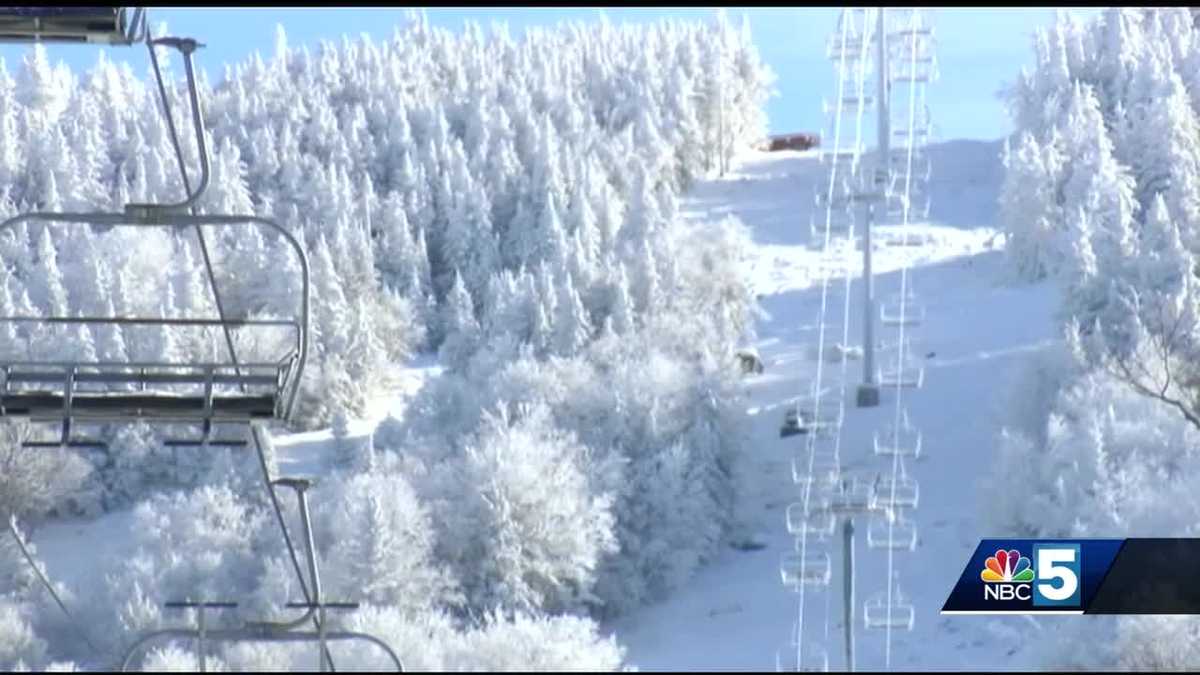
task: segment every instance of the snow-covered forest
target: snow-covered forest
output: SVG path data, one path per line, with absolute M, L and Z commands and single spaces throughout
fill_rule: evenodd
M 1011 270 L 1022 280 L 1050 277 L 1061 290 L 1060 316 L 1067 347 L 1030 363 L 1014 400 L 1011 425 L 1001 441 L 987 508 L 996 533 L 1023 536 L 1197 536 L 1200 511 L 1193 482 L 1200 467 L 1200 243 L 1200 33 L 1188 8 L 1151 9 L 1113 8 L 1088 23 L 1061 15 L 1056 23 L 1036 34 L 1036 68 L 1023 73 L 1009 94 L 1016 131 L 1006 151 L 1001 209 Z M 1182 617 L 1086 617 L 1044 633 L 1045 662 L 1073 666 L 1118 666 L 1125 669 L 1195 669 L 1200 663 L 1193 638 L 1200 622 Z
M 312 268 L 312 346 L 291 425 L 271 425 L 263 453 L 270 476 L 316 476 L 309 500 L 325 600 L 362 602 L 359 611 L 331 614 L 330 626 L 378 635 L 414 670 L 769 669 L 803 640 L 834 669 L 843 663 L 842 543 L 829 541 L 831 577 L 802 603 L 780 581 L 782 560 L 797 549 L 786 515 L 797 500 L 796 439 L 781 438 L 779 426 L 826 363 L 816 345 L 836 333 L 847 393 L 863 361 L 860 252 L 840 235 L 817 241 L 835 148 L 763 151 L 774 79 L 743 20 L 717 12 L 705 21 L 563 24 L 512 35 L 505 27 L 441 29 L 415 13 L 390 36 L 295 47 L 279 27 L 272 54 L 209 67 L 199 85 L 213 176 L 200 210 L 274 217 L 300 241 Z M 1199 621 L 1185 617 L 938 617 L 947 592 L 982 537 L 1200 537 L 1200 264 L 1200 13 L 1184 8 L 1112 8 L 1081 18 L 1064 13 L 1034 34 L 1031 64 L 1002 91 L 1014 133 L 927 143 L 929 213 L 871 226 L 877 297 L 916 284 L 922 313 L 910 359 L 922 368 L 920 391 L 885 388 L 878 408 L 845 404 L 838 419 L 841 477 L 869 470 L 888 420 L 923 432 L 905 475 L 921 482 L 914 545 L 883 559 L 864 525 L 855 556 L 861 609 L 898 578 L 915 620 L 884 635 L 856 617 L 859 667 L 1197 669 Z M 238 601 L 237 610 L 207 614 L 210 628 L 295 618 L 302 591 L 252 449 L 172 447 L 175 428 L 139 423 L 87 429 L 108 447 L 21 447 L 49 433 L 35 424 L 0 425 L 0 517 L 19 529 L 40 569 L 30 566 L 13 536 L 0 536 L 0 669 L 113 669 L 134 639 L 157 627 L 195 625 L 198 616 L 162 606 L 184 598 Z M 127 203 L 178 201 L 186 192 L 152 75 L 102 56 L 82 73 L 57 64 L 54 47 L 29 46 L 20 62 L 0 65 L 0 219 L 31 210 L 120 212 Z M 0 315 L 213 317 L 218 312 L 194 231 L 168 228 L 99 228 L 31 223 L 0 234 Z M 0 363 L 59 360 L 191 363 L 223 359 L 228 347 L 215 329 L 0 323 Z M 225 313 L 236 319 L 292 319 L 301 295 L 299 261 L 270 229 L 212 229 L 208 243 Z M 208 670 L 305 670 L 318 664 L 315 646 L 247 642 L 210 648 Z M 233 332 L 239 359 L 277 361 L 289 336 L 247 327 Z M 159 642 L 135 668 L 196 670 L 193 642 Z M 383 653 L 368 646 L 333 645 L 337 670 L 388 669 Z M 160 51 L 176 120 L 189 112 L 182 60 Z M 301 513 L 287 493 L 282 513 L 296 539 Z M 182 160 L 196 176 L 198 148 L 184 131 Z M 814 110 L 838 90 L 800 92 Z M 919 100 L 937 118 L 938 93 Z M 962 65 L 939 52 L 941 72 Z M 860 114 L 855 134 L 875 125 Z
M 344 430 L 311 499 L 328 596 L 368 604 L 340 622 L 384 637 L 412 669 L 606 669 L 622 665 L 621 649 L 593 623 L 658 598 L 684 582 L 736 529 L 739 457 L 746 451 L 734 351 L 750 330 L 755 301 L 739 268 L 747 234 L 734 219 L 686 225 L 677 212 L 681 193 L 763 136 L 772 74 L 760 61 L 748 32 L 719 17 L 708 23 L 562 25 L 516 37 L 470 25 L 460 34 L 433 28 L 420 16 L 379 44 L 366 38 L 292 49 L 280 28 L 274 55 L 228 67 L 219 83 L 201 82 L 214 174 L 202 211 L 273 216 L 302 238 L 313 270 L 314 343 L 296 417 L 299 427 Z M 0 512 L 33 529 L 48 519 L 127 511 L 139 551 L 129 559 L 90 561 L 89 584 L 57 586 L 79 621 L 66 621 L 7 538 L 0 539 L 0 667 L 107 667 L 140 632 L 179 621 L 161 602 L 186 597 L 235 598 L 242 607 L 221 621 L 279 616 L 298 593 L 252 459 L 235 449 L 198 454 L 162 446 L 159 429 L 135 425 L 105 429 L 107 451 L 22 450 L 25 426 L 8 426 L 0 443 Z M 185 193 L 150 77 L 101 59 L 87 73 L 73 74 L 37 45 L 12 72 L 0 66 L 0 217 L 30 210 L 120 211 L 126 203 L 175 200 Z M 215 311 L 195 241 L 185 233 L 31 225 L 0 236 L 0 314 L 212 316 Z M 3 358 L 205 361 L 224 348 L 213 333 L 80 327 L 27 332 L 7 326 L 0 337 Z M 232 317 L 288 317 L 297 303 L 297 262 L 275 238 L 250 229 L 221 235 L 212 252 L 225 310 Z M 345 440 L 344 425 L 389 391 L 391 373 L 418 353 L 436 352 L 445 372 L 425 386 L 400 418 L 388 418 L 365 441 Z M 231 670 L 302 667 L 285 645 L 226 648 L 219 664 Z M 147 669 L 190 668 L 194 658 L 185 644 L 152 653 Z M 338 668 L 383 667 L 378 654 L 338 647 Z M 175 111 L 188 109 L 179 66 L 165 53 Z M 241 354 L 272 356 L 272 340 L 243 338 Z M 185 161 L 195 167 L 195 145 L 184 141 Z

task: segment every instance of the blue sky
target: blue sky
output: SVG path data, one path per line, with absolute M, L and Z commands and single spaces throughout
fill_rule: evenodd
M 1054 10 L 1047 8 L 938 8 L 931 13 L 937 36 L 941 78 L 928 89 L 929 105 L 941 138 L 995 139 L 1007 133 L 1011 126 L 996 95 L 1003 82 L 1012 82 L 1021 66 L 1031 64 L 1032 30 L 1053 20 Z M 292 46 L 366 33 L 380 40 L 389 37 L 394 26 L 405 22 L 405 8 L 282 8 L 264 9 L 227 7 L 223 8 L 151 8 L 152 25 L 165 21 L 172 34 L 192 36 L 209 45 L 196 56 L 214 81 L 222 74 L 221 64 L 240 61 L 257 49 L 265 55 L 272 53 L 276 24 L 283 25 Z M 763 58 L 776 71 L 778 95 L 767 105 L 772 131 L 822 130 L 821 96 L 831 98 L 836 85 L 831 66 L 823 56 L 824 41 L 835 30 L 837 8 L 805 8 L 727 9 L 732 20 L 748 15 L 753 36 Z M 552 24 L 564 20 L 593 20 L 602 12 L 615 22 L 653 21 L 664 16 L 705 20 L 715 13 L 713 8 L 537 8 L 426 9 L 431 24 L 458 31 L 467 19 L 486 25 L 505 21 L 516 35 L 527 26 Z M 52 61 L 65 60 L 78 73 L 95 62 L 97 48 L 84 46 L 52 46 L 48 51 Z M 109 58 L 128 60 L 138 74 L 148 73 L 144 48 L 109 49 Z M 0 52 L 14 73 L 28 47 L 4 45 Z M 1091 17 L 1099 9 L 1071 9 L 1073 13 Z

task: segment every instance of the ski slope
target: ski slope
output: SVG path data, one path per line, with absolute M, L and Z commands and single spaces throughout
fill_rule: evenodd
M 976 489 L 1003 420 L 1013 378 L 1025 358 L 1056 340 L 1051 316 L 1055 299 L 1048 285 L 1009 287 L 1000 282 L 1001 240 L 991 228 L 1000 177 L 999 144 L 958 141 L 931 147 L 934 169 L 931 222 L 877 229 L 874 258 L 877 298 L 898 290 L 900 267 L 910 265 L 910 284 L 926 307 L 926 321 L 910 331 L 914 354 L 925 359 L 925 387 L 903 392 L 903 407 L 924 436 L 923 456 L 908 466 L 920 483 L 917 549 L 894 554 L 902 590 L 911 597 L 917 616 L 913 632 L 892 632 L 892 669 L 1004 670 L 1024 667 L 1021 634 L 1037 628 L 1031 618 L 972 616 L 940 617 L 939 610 L 979 539 L 990 534 L 981 530 Z M 746 271 L 766 313 L 757 326 L 757 345 L 766 365 L 765 373 L 745 380 L 753 433 L 742 517 L 765 548 L 752 551 L 724 550 L 685 590 L 607 626 L 627 648 L 628 663 L 646 670 L 774 670 L 776 650 L 785 646 L 797 614 L 798 596 L 781 586 L 779 559 L 794 546 L 785 526 L 785 509 L 800 494 L 791 479 L 790 454 L 803 449 L 804 437 L 778 438 L 786 402 L 798 393 L 802 376 L 812 376 L 816 363 L 807 352 L 815 342 L 822 290 L 817 267 L 822 255 L 808 246 L 813 184 L 825 175 L 814 153 L 781 152 L 748 154 L 737 172 L 699 185 L 681 207 L 694 219 L 734 214 L 749 226 L 755 244 Z M 895 416 L 895 390 L 884 390 L 880 407 L 860 410 L 853 405 L 853 388 L 862 378 L 862 361 L 853 359 L 847 363 L 848 403 L 841 444 L 844 467 L 890 469 L 891 460 L 872 456 L 872 433 Z M 844 669 L 841 535 L 830 550 L 835 569 L 828 591 L 806 591 L 805 645 L 826 649 L 831 669 Z M 865 547 L 865 522 L 857 529 L 857 668 L 864 670 L 884 669 L 884 633 L 862 630 L 862 601 L 873 592 L 886 590 L 886 553 Z M 829 286 L 826 343 L 841 341 L 845 297 L 842 279 Z M 861 251 L 854 252 L 849 345 L 861 345 Z M 839 374 L 840 363 L 825 367 L 826 377 Z M 883 338 L 896 330 L 879 327 Z

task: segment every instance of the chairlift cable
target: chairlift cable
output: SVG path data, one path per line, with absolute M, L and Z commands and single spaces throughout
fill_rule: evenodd
M 26 544 L 17 526 L 16 514 L 9 514 L 8 527 L 11 534 L 27 563 L 34 571 L 40 582 L 44 586 L 74 629 L 89 647 L 96 653 L 101 652 L 91 640 L 67 607 L 28 549 Z
M 901 370 L 905 352 L 904 348 L 909 275 L 909 266 L 907 261 L 901 266 L 900 313 L 896 370 L 897 374 L 893 429 L 893 446 L 898 446 L 902 412 L 903 386 Z M 908 105 L 906 163 L 902 208 L 903 243 L 908 244 L 910 218 L 915 119 L 917 92 L 913 90 L 919 88 L 924 95 L 925 87 L 914 82 L 909 87 Z M 895 609 L 893 600 L 895 584 L 894 547 L 889 545 L 887 551 L 887 572 L 886 607 L 888 619 L 885 626 L 885 668 L 890 670 L 891 662 L 893 620 Z M 920 11 L 914 8 L 911 13 L 909 30 L 912 34 L 909 73 L 915 72 L 919 40 L 916 33 L 920 20 Z M 893 459 L 890 493 L 890 505 L 895 509 L 897 478 L 903 467 L 900 453 L 895 453 Z M 889 544 L 894 541 L 895 517 L 888 521 L 888 534 Z M 891 158 L 882 158 L 889 163 Z

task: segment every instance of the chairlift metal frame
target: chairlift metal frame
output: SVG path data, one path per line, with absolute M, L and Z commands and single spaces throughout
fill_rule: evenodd
M 208 187 L 211 169 L 192 55 L 202 45 L 191 38 L 150 38 L 144 8 L 7 8 L 0 12 L 0 41 L 87 42 L 128 45 L 138 42 L 175 49 L 182 55 L 200 170 L 198 183 L 182 202 L 167 204 L 126 204 L 122 213 L 38 212 L 15 215 L 0 224 L 0 233 L 30 222 L 96 226 L 105 230 L 115 227 L 160 227 L 178 230 L 194 229 L 205 252 L 203 227 L 255 226 L 273 230 L 290 246 L 300 261 L 301 290 L 297 315 L 289 320 L 112 316 L 3 316 L 0 323 L 18 324 L 177 327 L 220 327 L 227 336 L 230 353 L 229 362 L 205 363 L 47 361 L 8 359 L 0 362 L 0 417 L 61 423 L 61 446 L 93 445 L 71 435 L 74 420 L 92 423 L 137 421 L 199 423 L 203 429 L 199 444 L 208 445 L 213 423 L 288 420 L 291 416 L 308 356 L 310 323 L 310 271 L 306 250 L 290 231 L 273 220 L 254 215 L 196 214 L 190 212 Z M 238 329 L 291 327 L 295 334 L 294 346 L 276 362 L 239 363 L 233 350 L 231 332 Z M 112 386 L 108 391 L 94 391 L 80 384 Z M 169 126 L 176 149 L 181 153 L 173 122 Z M 213 293 L 217 293 L 215 278 L 210 277 Z M 186 396 L 178 388 L 192 388 Z
M 7 7 L 0 10 L 0 42 L 29 42 L 90 43 L 116 45 L 129 45 L 142 41 L 145 30 L 145 8 L 105 7 Z
M 794 502 L 787 507 L 785 515 L 788 533 L 797 539 L 808 538 L 810 534 L 814 540 L 824 542 L 833 537 L 836 529 L 836 517 L 827 510 L 815 510 L 810 507 L 806 509 L 803 502 Z
M 915 549 L 918 533 L 916 523 L 901 516 L 898 512 L 886 510 L 869 519 L 867 530 L 867 545 L 869 549 L 899 551 L 911 551 Z
M 793 637 L 789 644 L 776 650 L 776 672 L 830 672 L 828 652 L 817 645 L 805 649 L 803 659 L 809 662 L 807 666 L 803 664 L 796 664 L 797 654 L 796 646 L 797 638 Z M 785 658 L 790 659 L 787 663 L 791 664 L 791 667 L 785 667 Z
M 122 661 L 121 672 L 127 672 L 137 656 L 151 643 L 168 638 L 197 640 L 200 671 L 205 673 L 205 642 L 317 642 L 319 647 L 319 672 L 326 672 L 331 661 L 327 645 L 329 641 L 365 641 L 380 647 L 392 661 L 398 672 L 404 672 L 403 662 L 385 641 L 367 633 L 352 631 L 327 631 L 326 610 L 357 610 L 358 602 L 329 602 L 322 599 L 321 582 L 306 491 L 314 484 L 311 480 L 300 478 L 283 478 L 272 482 L 276 485 L 293 489 L 297 495 L 301 524 L 303 529 L 306 555 L 313 594 L 312 602 L 289 602 L 286 607 L 307 610 L 301 618 L 284 622 L 248 622 L 238 628 L 210 630 L 206 626 L 204 610 L 208 608 L 233 608 L 237 603 L 176 601 L 165 603 L 168 608 L 198 608 L 198 624 L 196 628 L 171 628 L 149 632 L 143 635 L 127 649 Z M 319 619 L 316 631 L 296 631 L 297 627 L 311 620 L 315 614 Z
M 832 578 L 832 562 L 829 552 L 805 553 L 794 551 L 783 554 L 780 560 L 779 567 L 783 585 L 798 593 L 802 586 L 812 586 L 823 587 L 828 586 Z
M 877 380 L 880 387 L 918 389 L 923 386 L 925 370 L 923 366 L 903 363 L 898 366 L 894 365 L 882 367 L 877 371 Z
M 891 602 L 889 606 L 886 590 L 876 592 L 864 602 L 863 618 L 864 628 L 875 630 L 912 630 L 915 623 L 915 608 L 900 591 L 898 586 L 894 586 Z
M 402 663 L 386 643 L 368 634 L 326 630 L 325 611 L 338 604 L 322 602 L 304 490 L 309 483 L 294 479 L 271 480 L 258 430 L 266 420 L 287 420 L 291 417 L 308 356 L 310 323 L 310 271 L 305 249 L 291 232 L 272 220 L 253 215 L 199 215 L 195 208 L 210 180 L 209 156 L 192 54 L 203 45 L 191 38 L 151 37 L 145 8 L 89 7 L 0 8 L 0 42 L 98 43 L 128 46 L 143 42 L 149 50 L 167 128 L 187 194 L 180 203 L 126 204 L 122 213 L 26 213 L 0 222 L 0 232 L 28 222 L 87 224 L 106 230 L 113 227 L 159 227 L 195 230 L 218 312 L 218 318 L 0 316 L 2 322 L 50 325 L 74 324 L 220 327 L 226 339 L 230 363 L 159 363 L 8 360 L 1 363 L 0 417 L 62 422 L 61 446 L 87 443 L 71 437 L 72 421 L 123 422 L 134 421 L 200 423 L 204 434 L 196 444 L 204 447 L 217 442 L 209 437 L 214 423 L 232 422 L 246 425 L 253 438 L 265 484 L 306 601 L 292 605 L 308 609 L 301 619 L 280 623 L 263 622 L 228 631 L 202 631 L 212 640 L 320 641 L 322 671 L 333 663 L 325 643 L 329 640 L 366 640 L 382 647 L 401 671 Z M 231 227 L 239 224 L 273 229 L 291 246 L 299 259 L 301 283 L 298 315 L 287 321 L 232 319 L 225 317 L 204 234 L 205 227 Z M 193 190 L 154 48 L 171 48 L 182 54 L 200 172 Z M 234 329 L 250 327 L 276 327 L 289 324 L 295 331 L 295 347 L 276 362 L 239 364 L 232 335 Z M 277 485 L 298 490 L 314 593 L 310 595 L 274 490 Z M 197 637 L 197 630 L 172 629 L 143 636 L 128 652 L 122 668 L 127 668 L 138 649 L 156 639 L 167 637 Z M 177 391 L 149 393 L 152 385 L 199 388 L 200 395 L 183 396 Z M 119 390 L 97 394 L 89 385 L 118 385 Z M 315 634 L 293 630 L 308 621 L 315 625 Z M 240 390 L 241 396 L 224 395 L 220 388 Z M 267 394 L 249 392 L 251 387 L 269 388 Z M 40 389 L 20 388 L 29 385 L 54 385 Z M 129 386 L 142 391 L 129 394 Z
M 902 326 L 910 327 L 920 325 L 926 317 L 925 305 L 913 299 L 905 299 L 903 303 L 904 307 L 902 313 L 900 308 L 901 302 L 896 298 L 891 298 L 880 303 L 880 310 L 879 321 L 882 326 Z
M 921 456 L 923 436 L 920 430 L 902 423 L 898 428 L 890 424 L 881 431 L 876 431 L 874 435 L 873 450 L 875 455 L 884 456 L 890 456 L 899 455 L 903 457 L 919 458 Z
M 919 483 L 915 477 L 909 475 L 884 473 L 877 477 L 874 488 L 875 502 L 878 508 L 895 510 L 904 509 L 916 509 L 919 503 Z
M 807 451 L 794 454 L 792 458 L 792 471 L 793 481 L 796 485 L 805 486 L 812 482 L 813 487 L 835 486 L 840 479 L 841 468 L 840 457 L 830 448 L 822 448 L 815 445 Z

